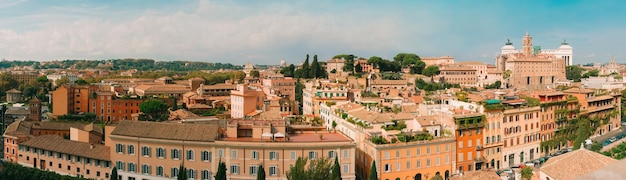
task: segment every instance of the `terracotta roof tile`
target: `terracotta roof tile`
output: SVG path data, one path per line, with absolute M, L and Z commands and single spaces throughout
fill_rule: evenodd
M 93 144 L 82 142 L 66 140 L 61 137 L 54 135 L 42 135 L 31 139 L 20 144 L 21 145 L 52 151 L 58 152 L 84 157 L 101 160 L 105 160 L 110 161 L 110 151 L 109 147 L 103 145 L 97 144 Z
M 541 171 L 553 179 L 565 180 L 569 180 L 600 169 L 605 167 L 609 164 L 618 161 L 616 160 L 598 153 L 581 148 L 581 149 L 568 153 L 555 157 L 551 158 L 541 167 Z
M 177 140 L 200 141 L 216 141 L 218 130 L 218 126 L 209 124 L 194 124 L 172 123 L 151 122 L 135 121 L 120 121 L 116 126 L 115 130 L 111 134 L 113 135 L 148 138 L 162 139 Z

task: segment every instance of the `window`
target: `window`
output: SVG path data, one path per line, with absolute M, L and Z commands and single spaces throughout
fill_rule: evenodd
M 251 159 L 256 160 L 258 159 L 258 151 L 251 151 Z
M 391 165 L 389 164 L 385 164 L 384 167 L 384 172 L 390 172 L 391 170 Z
M 128 154 L 133 155 L 135 154 L 134 145 L 128 145 Z
M 328 158 L 332 158 L 331 159 L 335 158 L 336 154 L 335 151 L 328 151 Z
M 270 160 L 277 160 L 278 158 L 278 152 L 272 151 L 271 151 L 269 155 L 270 155 Z
M 161 166 L 157 166 L 156 170 L 156 174 L 157 176 L 161 176 L 162 178 L 163 174 L 163 167 Z
M 143 164 L 142 167 L 142 173 L 145 174 L 149 175 L 151 173 L 150 171 L 151 169 L 149 165 L 145 164 Z
M 171 156 L 172 159 L 180 159 L 180 151 L 177 149 L 172 149 Z
M 221 157 L 219 158 L 223 157 L 223 149 L 218 149 L 218 157 Z
M 186 153 L 186 159 L 189 160 L 194 160 L 194 154 L 193 150 L 187 150 Z
M 275 166 L 270 166 L 269 171 L 269 175 L 272 176 L 276 176 L 277 174 L 277 167 Z
M 419 156 L 421 153 L 421 148 L 416 148 L 416 156 Z
M 385 153 L 384 151 L 384 159 L 389 159 L 390 157 L 390 152 L 386 151 Z
M 396 158 L 399 158 L 400 156 L 400 150 L 396 150 L 396 154 L 395 152 L 396 156 Z
M 188 169 L 187 172 L 187 178 L 192 179 L 196 179 L 196 171 L 193 169 Z
M 420 168 L 421 166 L 421 162 L 422 161 L 418 160 L 416 162 L 416 168 Z
M 431 163 L 430 159 L 427 159 L 426 162 L 426 166 L 429 167 L 430 167 Z
M 430 148 L 431 147 L 427 147 L 426 150 L 427 152 L 425 153 L 430 154 L 431 153 Z
M 123 153 L 124 151 L 124 145 L 122 144 L 116 144 L 116 153 Z
M 256 165 L 252 165 L 250 166 L 249 167 L 249 173 L 252 175 L 257 175 L 258 166 Z
M 165 149 L 163 148 L 157 148 L 156 150 L 156 154 L 157 158 L 165 158 L 166 154 Z
M 396 171 L 400 171 L 401 170 L 401 166 L 400 162 L 396 162 L 396 166 L 395 164 L 396 168 Z
M 296 158 L 296 152 L 295 151 L 291 151 L 290 155 L 290 159 L 293 160 L 297 159 Z
M 144 156 L 149 157 L 151 154 L 150 150 L 151 151 L 150 147 L 146 146 L 143 146 L 142 149 L 142 156 Z
M 80 156 L 76 156 L 75 159 L 76 162 L 81 162 L 81 157 Z
M 348 164 L 343 164 L 343 173 L 349 173 L 350 169 L 350 165 Z
M 91 164 L 91 159 L 89 158 L 85 158 L 85 163 L 87 164 Z
M 233 174 L 239 174 L 239 165 L 231 165 L 230 168 L 230 173 Z
M 312 151 L 310 151 L 309 154 L 309 159 L 315 159 L 317 154 L 316 152 Z
M 136 165 L 133 163 L 128 163 L 128 172 L 136 172 Z
M 212 160 L 212 153 L 208 151 L 202 151 L 201 161 L 202 159 L 202 161 L 206 161 L 211 162 Z
M 343 150 L 343 158 L 349 158 L 349 150 Z
M 211 172 L 207 170 L 203 170 L 202 172 L 201 179 L 204 180 L 209 180 L 213 177 L 212 176 Z
M 232 159 L 237 159 L 238 155 L 238 151 L 237 150 L 233 150 L 232 149 L 231 154 Z
M 58 159 L 62 159 L 62 153 L 57 153 L 57 157 Z
M 463 153 L 458 153 L 458 161 L 462 161 L 464 160 L 463 156 L 464 158 Z
M 178 177 L 178 175 L 179 169 L 176 167 L 172 168 L 171 169 L 171 177 Z

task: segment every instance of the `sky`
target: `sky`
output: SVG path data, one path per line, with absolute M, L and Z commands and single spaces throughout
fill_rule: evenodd
M 626 10 L 626 1 L 556 0 L 547 1 L 533 0 L 503 1 L 499 0 L 395 1 L 355 1 L 349 0 L 279 1 L 222 0 L 218 1 L 98 0 L 91 1 L 75 0 L 0 0 L 0 58 L 11 60 L 38 60 L 147 58 L 163 61 L 183 60 L 240 64 L 277 64 L 282 60 L 295 64 L 304 61 L 306 54 L 318 55 L 320 61 L 325 61 L 338 54 L 353 54 L 360 57 L 378 56 L 391 60 L 398 52 L 413 53 L 423 57 L 451 55 L 458 61 L 478 61 L 492 64 L 501 47 L 509 38 L 519 50 L 522 36 L 527 33 L 533 36 L 533 45 L 540 46 L 544 49 L 556 49 L 565 38 L 574 49 L 573 64 L 607 63 L 613 56 L 617 62 L 626 62 L 622 43 L 626 42 Z

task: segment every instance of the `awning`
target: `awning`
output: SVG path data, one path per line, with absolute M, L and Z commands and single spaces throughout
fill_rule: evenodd
M 285 136 L 286 135 L 281 132 L 277 132 L 279 133 L 275 133 L 274 136 L 276 138 L 284 138 Z
M 273 134 L 270 132 L 266 132 L 262 134 L 262 137 L 273 137 Z

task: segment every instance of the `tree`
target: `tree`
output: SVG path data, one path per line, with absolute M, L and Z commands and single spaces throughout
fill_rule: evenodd
M 110 180 L 118 180 L 118 175 L 116 167 L 113 167 L 112 172 L 111 170 Z
M 255 179 L 260 180 L 265 180 L 266 178 L 265 170 L 264 169 L 263 165 L 260 165 L 259 168 L 259 170 L 257 174 L 257 178 Z
M 81 85 L 87 85 L 90 83 L 88 82 L 84 79 L 79 79 L 73 82 L 76 84 Z
M 509 79 L 511 75 L 512 72 L 509 70 L 505 70 L 503 73 L 502 77 L 508 82 L 505 84 L 507 86 L 504 88 L 508 88 L 509 86 Z
M 187 180 L 187 169 L 181 164 L 179 168 L 177 179 L 178 180 Z
M 226 166 L 225 162 L 223 162 L 220 160 L 218 167 L 218 171 L 215 176 L 214 175 L 215 180 L 225 180 L 227 179 L 226 170 Z
M 302 69 L 303 74 L 302 75 L 303 78 L 311 78 L 309 73 L 310 69 L 309 64 L 309 53 L 308 55 L 307 53 L 306 58 L 303 64 L 301 69 Z
M 250 76 L 252 77 L 256 77 L 256 78 L 260 77 L 260 72 L 257 70 L 253 70 L 250 72 Z
M 290 168 L 286 175 L 288 180 L 292 180 L 309 179 L 306 175 L 307 175 L 305 171 L 305 166 L 307 163 L 307 159 L 305 158 L 299 157 L 296 162 L 294 166 Z
M 499 81 L 494 82 L 493 84 L 487 85 L 486 84 L 485 89 L 499 89 L 501 86 L 501 81 L 497 80 Z
M 295 69 L 295 65 L 291 64 L 289 66 L 283 67 L 280 71 L 280 73 L 284 75 L 286 77 L 294 77 Z
M 58 87 L 69 83 L 70 81 L 68 77 L 66 76 L 65 76 L 61 78 L 56 80 L 55 83 L 56 86 Z
M 159 100 L 156 100 L 152 99 L 154 100 L 149 100 L 142 102 L 139 106 L 141 112 L 145 114 L 147 117 L 143 120 L 152 121 L 162 121 L 167 119 L 169 114 L 168 107 L 169 109 L 168 105 L 163 102 Z
M 376 163 L 374 160 L 372 163 L 372 166 L 371 166 L 368 180 L 378 180 L 377 172 Z
M 319 70 L 321 67 L 318 62 L 317 57 L 317 55 L 314 55 L 313 61 L 308 72 L 309 73 L 308 77 L 311 78 L 317 78 L 322 74 L 319 74 Z
M 49 82 L 49 78 L 48 80 L 47 76 L 40 76 L 35 80 L 39 83 L 45 83 Z
M 434 82 L 433 77 L 440 74 L 439 67 L 437 66 L 432 65 L 423 70 L 423 75 L 424 75 L 431 78 L 431 82 Z
M 436 174 L 436 175 L 429 179 L 432 180 L 444 180 L 442 176 L 440 174 Z
M 409 67 L 410 69 L 410 73 L 415 74 L 422 74 L 422 70 L 425 68 L 425 64 L 418 55 L 411 53 L 398 53 L 394 58 L 394 62 L 400 63 L 402 67 Z
M 594 77 L 600 76 L 599 75 L 599 71 L 595 69 L 588 71 L 582 75 L 582 78 L 588 78 L 593 76 Z
M 299 104 L 299 106 L 302 106 L 303 102 L 303 99 L 302 92 L 305 87 L 304 84 L 301 83 L 300 79 L 296 79 L 295 90 L 295 99 Z M 301 115 L 302 113 L 302 108 L 299 108 L 300 112 Z
M 360 63 L 357 63 L 354 68 L 356 73 L 361 73 L 362 71 L 362 65 L 361 67 Z
M 332 124 L 331 124 L 334 131 L 335 129 L 338 124 L 337 125 L 336 121 L 332 121 Z
M 344 72 L 353 73 L 354 71 L 354 60 L 355 56 L 353 55 L 348 55 L 346 60 L 345 57 L 343 58 L 345 59 L 344 64 L 343 70 Z
M 523 168 L 521 172 L 522 178 L 526 179 L 527 180 L 531 180 L 533 173 L 533 168 L 528 166 L 527 166 Z
M 341 176 L 340 165 L 338 161 L 338 157 L 336 155 L 335 157 L 335 161 L 333 166 L 332 167 L 331 175 L 330 176 L 330 180 L 341 180 Z
M 585 69 L 581 67 L 577 66 L 567 66 L 566 71 L 566 78 L 575 82 L 580 82 L 581 76 L 582 78 L 582 73 Z

